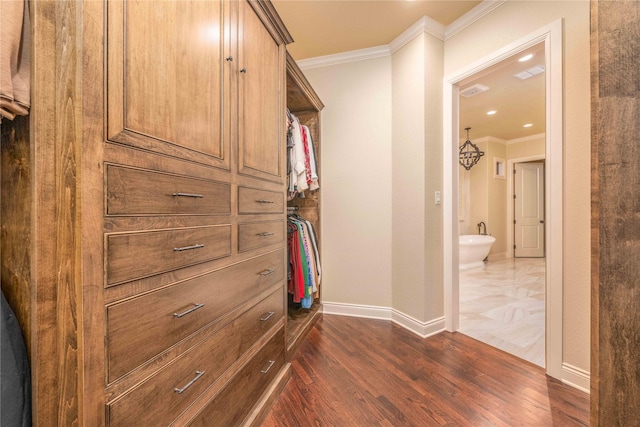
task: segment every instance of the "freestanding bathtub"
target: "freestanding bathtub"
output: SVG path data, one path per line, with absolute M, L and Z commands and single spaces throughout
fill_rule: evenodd
M 494 236 L 484 235 L 459 235 L 459 269 L 468 269 L 483 266 L 484 264 L 483 260 L 488 256 L 492 245 L 495 241 Z

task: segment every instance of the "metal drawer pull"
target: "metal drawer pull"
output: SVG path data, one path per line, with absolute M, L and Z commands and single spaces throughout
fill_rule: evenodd
M 266 321 L 270 318 L 276 313 L 271 311 L 259 319 L 262 321 Z
M 266 276 L 273 273 L 276 270 L 272 269 L 267 269 L 260 272 L 258 273 L 261 274 L 259 275 Z
M 261 373 L 265 374 L 269 372 L 269 371 L 273 366 L 275 364 L 275 360 L 270 360 L 267 368 L 261 370 Z
M 173 251 L 179 252 L 189 250 L 203 248 L 204 246 L 204 244 L 197 244 L 193 245 L 184 247 L 179 247 L 173 248 Z
M 180 318 L 199 309 L 203 307 L 205 305 L 202 303 L 194 303 L 194 307 L 191 308 L 181 313 L 173 313 L 173 317 Z
M 257 235 L 262 237 L 266 237 L 274 235 L 274 233 L 272 232 L 260 232 L 262 233 L 257 233 Z
M 256 200 L 257 203 L 267 204 L 271 204 L 275 203 L 274 201 L 262 199 Z
M 205 371 L 196 371 L 196 376 L 182 388 L 174 388 L 174 391 L 180 394 L 187 390 L 192 385 L 205 374 Z
M 200 194 L 187 193 L 183 193 L 177 192 L 179 193 L 172 193 L 172 196 L 177 197 L 183 197 L 200 198 L 204 198 L 204 195 Z

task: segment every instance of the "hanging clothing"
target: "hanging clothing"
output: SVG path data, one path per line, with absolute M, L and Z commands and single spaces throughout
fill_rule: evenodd
M 31 49 L 30 32 L 29 4 L 28 0 L 20 1 L 3 1 L 0 4 L 0 57 L 0 118 L 7 118 L 11 120 L 17 115 L 28 115 L 30 106 L 30 53 Z
M 319 188 L 316 152 L 310 130 L 307 126 L 302 125 L 297 117 L 287 110 L 286 118 L 287 126 L 287 163 L 288 185 L 288 199 L 290 200 L 297 196 L 304 197 L 305 190 L 317 190 Z
M 303 308 L 310 308 L 314 299 L 318 296 L 318 292 L 321 275 L 321 270 L 316 235 L 311 223 L 297 215 L 289 215 L 287 224 L 288 234 L 287 238 L 288 246 L 288 263 L 289 269 L 288 292 L 292 295 L 294 303 L 300 303 Z

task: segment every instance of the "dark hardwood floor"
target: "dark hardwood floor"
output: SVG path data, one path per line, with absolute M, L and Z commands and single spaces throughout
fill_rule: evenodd
M 459 333 L 443 333 L 423 339 L 388 321 L 324 315 L 301 345 L 292 361 L 292 377 L 263 423 L 263 427 L 298 426 L 536 426 L 587 426 L 589 422 L 589 396 L 545 375 L 543 369 Z

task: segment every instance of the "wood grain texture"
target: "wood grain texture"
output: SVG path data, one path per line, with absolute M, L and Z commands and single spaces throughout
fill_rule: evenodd
M 251 6 L 248 1 L 240 1 L 238 5 L 239 9 L 239 36 L 240 44 L 238 68 L 239 97 L 238 158 L 238 173 L 276 182 L 283 182 L 285 173 L 284 169 L 283 122 L 284 109 L 281 84 L 284 67 L 283 59 L 284 49 L 260 20 L 261 2 Z
M 213 427 L 233 427 L 240 426 L 271 381 L 275 379 L 285 363 L 283 341 L 285 332 L 281 329 L 234 377 L 226 386 L 224 390 L 215 397 L 188 425 L 192 426 Z
M 169 424 L 191 404 L 195 398 L 216 382 L 220 375 L 245 353 L 251 346 L 283 317 L 282 293 L 285 290 L 281 287 L 275 292 L 229 323 L 212 338 L 191 349 L 164 369 L 109 405 L 109 426 L 129 426 L 134 419 L 137 425 L 160 425 Z M 176 393 L 174 389 L 183 387 L 193 378 L 196 371 L 204 372 L 201 377 L 182 393 Z
M 28 354 L 31 347 L 31 292 L 30 287 L 31 269 L 30 271 L 32 238 L 31 231 L 31 208 L 32 204 L 31 175 L 31 150 L 29 138 L 29 117 L 17 116 L 13 121 L 3 120 L 0 131 L 2 183 L 1 206 L 2 232 L 0 241 L 1 267 L 1 281 L 2 291 L 15 314 L 22 329 Z
M 80 365 L 82 349 L 79 326 L 81 317 L 81 274 L 79 249 L 80 189 L 77 178 L 80 174 L 81 125 L 80 110 L 80 83 L 77 79 L 80 55 L 77 49 L 78 23 L 81 19 L 76 1 L 43 1 L 32 5 L 35 53 L 32 59 L 32 82 L 31 137 L 34 149 L 32 160 L 33 186 L 33 255 L 31 284 L 33 310 L 32 319 L 32 367 L 34 406 L 33 425 L 75 425 L 79 420 L 79 409 L 82 404 L 81 382 L 82 370 Z
M 640 72 L 637 66 L 637 59 L 640 52 L 640 3 L 631 1 L 599 2 L 592 7 L 592 79 L 593 133 L 592 140 L 595 166 L 594 207 L 598 230 L 593 253 L 598 260 L 593 272 L 595 297 L 597 304 L 592 313 L 596 319 L 594 325 L 597 350 L 593 358 L 596 384 L 593 396 L 592 425 L 597 426 L 619 426 L 636 425 L 640 417 L 640 314 L 640 204 L 638 194 L 640 186 Z
M 281 282 L 284 278 L 281 251 L 269 254 L 185 281 L 169 287 L 115 304 L 107 307 L 107 327 L 109 370 L 108 379 L 112 381 L 158 353 L 170 348 L 208 324 L 218 320 L 241 303 L 256 298 L 259 294 Z M 193 307 L 195 304 L 204 304 L 200 309 L 180 318 L 173 317 L 173 313 L 181 313 Z M 272 273 L 265 275 L 259 273 L 272 270 Z
M 598 129 L 598 121 L 593 119 L 599 115 L 598 95 L 599 91 L 598 68 L 598 21 L 597 17 L 598 1 L 591 1 L 590 19 L 591 23 L 590 46 L 591 96 L 591 112 L 592 116 L 591 125 L 591 287 L 591 314 L 590 319 L 591 325 L 590 384 L 590 425 L 597 426 L 599 402 L 598 396 L 599 384 L 599 315 L 600 311 L 599 284 L 599 252 L 600 248 L 599 237 L 599 184 Z
M 292 378 L 264 422 L 262 427 L 303 426 L 431 426 L 444 425 L 467 426 L 588 426 L 589 399 L 587 395 L 545 375 L 543 369 L 459 333 L 443 333 L 423 339 L 388 321 L 325 315 L 311 331 L 292 360 Z

